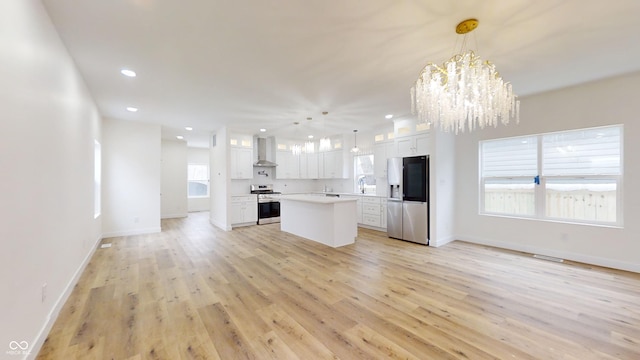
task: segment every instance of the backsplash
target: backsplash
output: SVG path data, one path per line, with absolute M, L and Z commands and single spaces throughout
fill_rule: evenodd
M 250 192 L 249 188 L 251 184 L 273 184 L 275 192 L 290 193 L 322 192 L 325 187 L 329 188 L 334 192 L 353 192 L 353 188 L 352 181 L 348 179 L 319 179 L 315 180 L 293 179 L 286 180 L 282 179 L 274 179 L 273 172 L 273 168 L 260 168 L 256 167 L 254 170 L 254 176 L 252 180 L 231 180 L 231 194 L 246 194 Z

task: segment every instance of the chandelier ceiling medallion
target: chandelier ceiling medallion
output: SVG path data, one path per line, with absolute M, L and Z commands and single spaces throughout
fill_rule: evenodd
M 483 60 L 471 50 L 467 49 L 467 34 L 475 29 L 478 25 L 478 19 L 469 19 L 457 24 L 456 33 L 464 35 L 460 52 L 452 57 L 441 66 L 429 62 L 421 72 L 411 91 L 412 114 L 417 115 L 419 121 L 427 123 L 431 126 L 435 126 L 446 132 L 452 131 L 456 133 L 488 126 L 496 127 L 499 122 L 505 125 L 512 119 L 519 123 L 519 111 L 520 103 L 512 90 L 512 85 L 502 79 L 492 63 Z

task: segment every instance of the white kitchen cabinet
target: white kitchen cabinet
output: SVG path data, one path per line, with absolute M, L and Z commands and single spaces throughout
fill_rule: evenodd
M 383 143 L 378 143 L 374 145 L 374 176 L 377 178 L 387 178 L 387 159 L 397 156 L 394 147 L 394 142 L 385 142 Z
M 385 198 L 381 198 L 380 203 L 380 227 L 386 230 L 387 226 L 387 199 Z
M 400 137 L 395 140 L 397 156 L 402 157 L 411 156 L 424 155 L 428 154 L 428 134 L 421 134 L 417 135 L 406 136 Z
M 229 139 L 229 147 L 230 175 L 230 179 L 253 179 L 253 139 L 251 135 L 237 134 L 230 134 Z
M 233 147 L 248 148 L 253 148 L 253 139 L 252 135 L 240 134 L 235 134 L 235 133 L 229 135 L 229 145 Z
M 318 162 L 319 157 L 319 153 L 308 153 L 300 155 L 300 179 L 318 179 L 319 161 Z
M 232 196 L 231 203 L 231 210 L 230 217 L 232 226 L 239 226 L 256 224 L 258 219 L 257 209 L 257 199 L 256 195 L 249 195 L 245 196 Z
M 231 179 L 253 179 L 253 153 L 252 148 L 232 147 L 230 149 L 230 160 L 231 164 L 230 169 L 230 175 Z
M 276 169 L 276 179 L 300 179 L 300 155 L 295 155 L 290 151 L 276 151 L 276 162 L 278 165 Z
M 340 179 L 345 178 L 344 153 L 341 149 L 336 151 L 329 151 L 321 153 L 321 159 L 319 160 L 320 164 L 319 169 L 319 178 L 326 179 Z
M 375 197 L 369 197 L 363 196 L 361 202 L 362 200 L 362 209 L 363 219 L 362 224 L 375 227 L 381 227 L 381 198 Z

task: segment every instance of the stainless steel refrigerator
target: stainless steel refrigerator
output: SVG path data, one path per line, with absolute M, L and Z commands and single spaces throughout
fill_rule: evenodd
M 387 214 L 387 232 L 389 237 L 429 245 L 429 155 L 398 158 L 391 158 L 387 160 L 388 191 Z

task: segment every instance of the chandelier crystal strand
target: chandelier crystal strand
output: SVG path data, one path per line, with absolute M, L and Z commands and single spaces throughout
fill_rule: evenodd
M 470 49 L 460 54 L 455 55 L 441 66 L 431 63 L 427 64 L 421 72 L 411 91 L 411 107 L 412 113 L 417 115 L 419 121 L 428 123 L 435 126 L 446 132 L 452 131 L 456 133 L 475 130 L 478 126 L 481 130 L 489 125 L 495 127 L 500 123 L 506 126 L 512 118 L 519 124 L 519 116 L 520 104 L 512 89 L 512 85 L 501 78 L 493 64 L 488 61 L 484 61 Z

